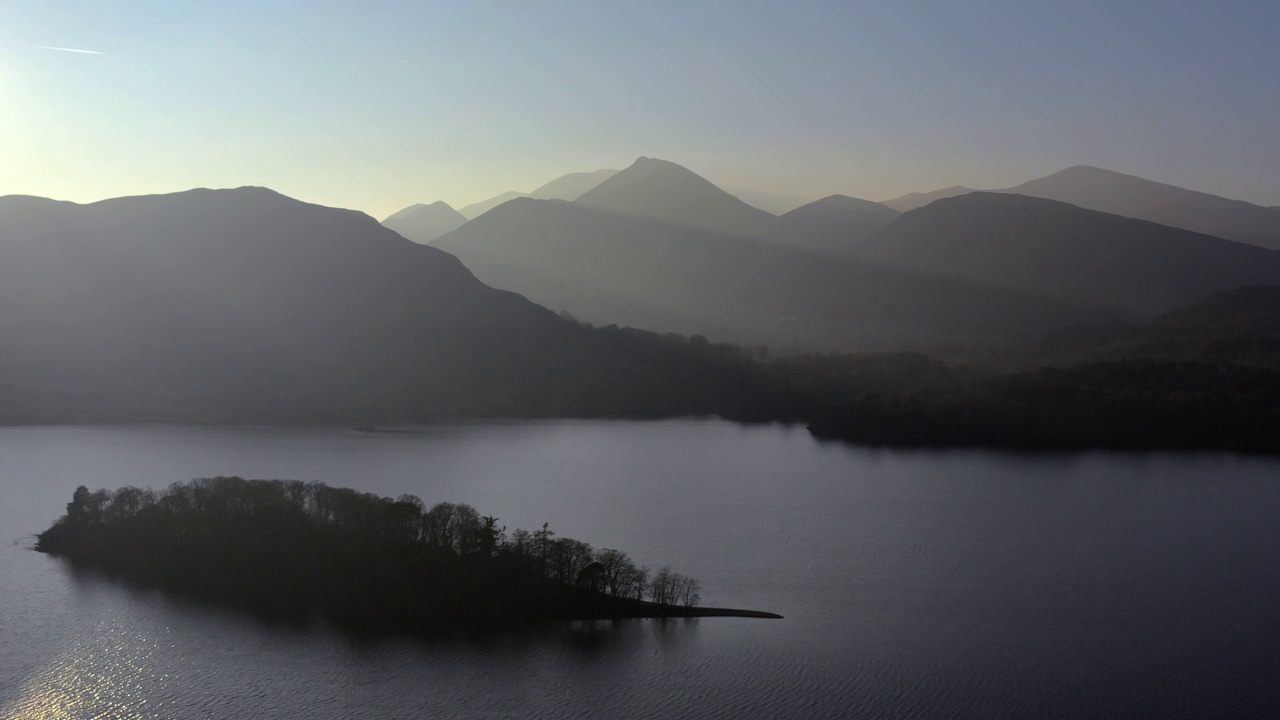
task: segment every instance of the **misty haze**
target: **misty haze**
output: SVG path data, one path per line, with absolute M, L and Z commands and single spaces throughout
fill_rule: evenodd
M 447 3 L 150 5 L 74 2 L 0 6 L 0 515 L 0 718 L 1280 718 L 1280 565 L 1280 89 L 1280 9 L 1234 2 L 1198 7 L 977 3 L 954 5 Z

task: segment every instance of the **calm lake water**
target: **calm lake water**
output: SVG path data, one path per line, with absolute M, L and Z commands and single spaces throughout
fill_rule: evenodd
M 176 428 L 0 428 L 0 718 L 530 718 L 589 717 L 698 718 L 840 717 L 883 718 L 1280 717 L 1280 461 L 1211 455 L 1017 455 L 982 452 L 883 451 L 816 442 L 802 429 L 739 426 L 717 421 L 487 423 L 445 425 L 402 434 L 365 434 L 341 430 Z M 715 619 L 578 624 L 483 641 L 355 640 L 318 627 L 282 627 L 72 572 L 64 563 L 28 550 L 34 535 L 61 514 L 75 486 L 152 485 L 217 474 L 324 481 L 382 494 L 470 503 L 512 528 L 550 524 L 559 533 L 628 552 L 642 564 L 671 567 L 701 579 L 705 604 L 772 610 L 785 620 Z

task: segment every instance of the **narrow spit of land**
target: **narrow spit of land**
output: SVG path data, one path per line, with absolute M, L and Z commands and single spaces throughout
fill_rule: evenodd
M 533 622 L 662 617 L 722 617 L 781 618 L 775 613 L 738 609 L 701 607 L 699 581 L 664 567 L 656 571 L 635 564 L 624 552 L 558 536 L 546 525 L 535 531 L 507 530 L 496 517 L 481 515 L 469 505 L 441 503 L 428 507 L 414 495 L 393 499 L 317 483 L 220 477 L 173 484 L 161 493 L 129 486 L 112 491 L 77 488 L 64 516 L 38 536 L 36 549 L 135 582 L 206 600 L 268 612 L 286 610 L 316 612 L 343 627 L 416 633 L 497 628 Z

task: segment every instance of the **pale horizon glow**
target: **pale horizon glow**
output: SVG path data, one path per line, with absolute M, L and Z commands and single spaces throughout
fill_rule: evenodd
M 31 45 L 32 48 L 45 50 L 96 55 L 104 55 L 105 53 L 98 51 L 74 48 L 37 45 Z
M 623 4 L 552 0 L 532 6 L 497 3 L 315 1 L 304 8 L 271 2 L 173 3 L 17 0 L 0 6 L 0 194 L 31 194 L 79 202 L 205 187 L 265 186 L 308 202 L 359 209 L 380 218 L 409 205 L 442 200 L 457 208 L 509 191 L 527 192 L 565 173 L 626 166 L 642 155 L 678 162 L 724 187 L 812 198 L 838 193 L 879 201 L 959 184 L 980 189 L 1004 188 L 1075 165 L 1091 165 L 1262 205 L 1280 205 L 1280 88 L 1271 76 L 1280 64 L 1280 5 L 1240 0 L 1192 7 L 1090 0 L 1053 6 L 1009 0 L 863 5 L 802 2 L 756 6 L 694 1 Z M 88 49 L 129 47 L 127 55 Z

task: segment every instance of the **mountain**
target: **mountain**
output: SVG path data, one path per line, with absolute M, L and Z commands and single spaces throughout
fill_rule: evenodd
M 386 218 L 381 224 L 418 243 L 426 244 L 440 236 L 457 228 L 466 223 L 468 219 L 441 200 L 431 204 L 416 204 L 406 208 Z
M 511 191 L 506 192 L 484 201 L 463 207 L 459 212 L 467 219 L 472 219 L 508 201 L 522 197 L 531 197 L 537 199 L 566 200 L 575 200 L 618 172 L 617 170 L 603 169 L 597 171 L 568 173 L 541 186 L 530 193 Z
M 526 197 L 526 194 L 514 191 L 508 191 L 483 201 L 462 207 L 457 211 L 468 220 L 473 219 L 486 212 L 504 203 L 517 198 Z
M 640 157 L 630 166 L 614 175 L 576 200 L 583 205 L 619 213 L 650 217 L 670 224 L 690 226 L 757 237 L 774 235 L 777 228 L 777 216 L 749 205 L 684 167 L 668 161 Z
M 849 252 L 874 232 L 887 225 L 899 216 L 899 212 L 882 204 L 842 195 L 832 195 L 803 206 L 781 216 L 782 235 L 792 241 L 815 249 L 834 252 Z
M 1280 215 L 1270 208 L 1199 192 L 1095 167 L 1077 166 L 1008 189 L 1003 192 L 1067 202 L 1084 208 L 1121 215 L 1273 249 L 1280 248 Z
M 6 339 L 0 359 L 0 422 L 179 421 L 183 422 L 334 423 L 417 422 L 444 414 L 605 415 L 739 414 L 780 394 L 757 379 L 751 364 L 712 347 L 635 331 L 585 329 L 517 295 L 484 286 L 455 258 L 436 248 L 412 243 L 362 213 L 306 204 L 258 187 L 121 198 L 83 205 L 22 196 L 0 197 L 0 336 Z
M 811 199 L 802 197 L 770 192 L 730 187 L 725 187 L 724 189 L 747 204 L 775 215 L 781 215 L 809 203 Z
M 543 185 L 531 192 L 528 196 L 537 199 L 564 200 L 575 200 L 594 188 L 618 172 L 612 169 L 603 169 L 590 172 L 576 172 L 562 176 Z
M 883 347 L 907 342 L 1000 337 L 1028 333 L 1094 316 L 1056 302 L 1038 301 L 1015 293 L 978 287 L 965 282 L 930 277 L 770 241 L 609 211 L 576 203 L 519 199 L 501 206 L 436 241 L 436 246 L 455 254 L 486 283 L 520 293 L 548 307 L 569 312 L 590 322 L 629 324 L 653 330 L 705 334 L 722 340 L 787 348 L 827 350 Z
M 1280 284 L 1280 255 L 1253 246 L 1143 221 L 1090 210 L 1061 202 L 1009 194 L 981 192 L 943 199 L 905 214 L 864 243 L 860 256 L 906 269 L 1029 294 L 1061 302 L 1112 309 L 1133 317 L 1147 317 L 1199 300 L 1215 292 L 1243 286 Z
M 892 200 L 884 201 L 883 204 L 901 213 L 905 213 L 924 206 L 940 199 L 976 192 L 976 190 L 962 186 L 957 185 L 926 193 L 914 192 Z

